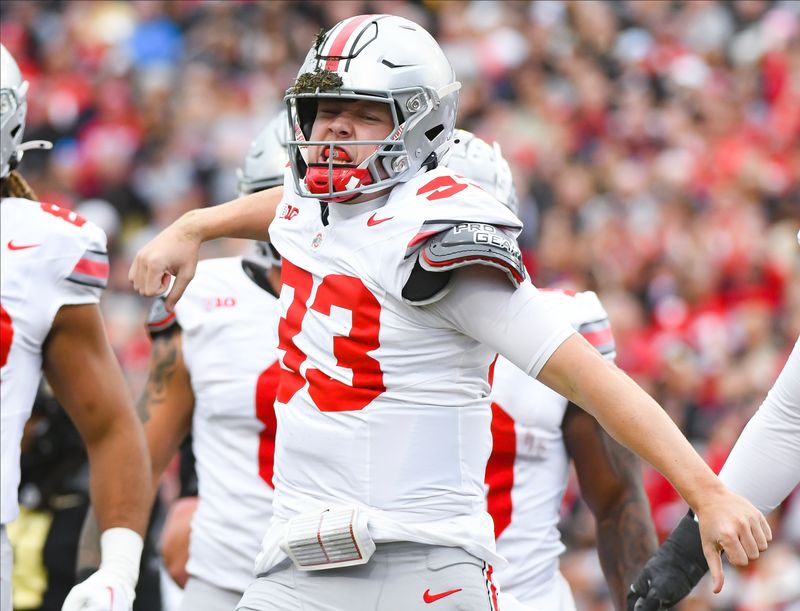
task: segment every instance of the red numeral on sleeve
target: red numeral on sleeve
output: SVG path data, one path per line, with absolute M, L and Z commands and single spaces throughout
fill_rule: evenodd
M 367 353 L 379 347 L 380 303 L 358 278 L 341 275 L 326 276 L 319 286 L 311 309 L 330 318 L 332 306 L 351 311 L 351 329 L 347 336 L 333 336 L 333 352 L 338 366 L 352 371 L 352 385 L 332 378 L 316 368 L 308 368 L 304 375 L 299 371 L 307 356 L 295 345 L 295 338 L 300 333 L 303 320 L 308 310 L 307 306 L 313 282 L 312 275 L 283 259 L 282 282 L 294 289 L 294 297 L 279 325 L 279 348 L 285 351 L 277 397 L 278 402 L 285 403 L 309 381 L 309 396 L 320 411 L 349 411 L 362 409 L 386 390 L 379 362 Z
M 465 189 L 470 185 L 457 182 L 451 175 L 442 175 L 432 180 L 424 185 L 417 191 L 417 195 L 421 195 L 430 192 L 426 199 L 431 201 L 450 197 L 456 195 Z
M 274 488 L 273 479 L 275 436 L 277 424 L 274 405 L 280 372 L 280 366 L 277 361 L 261 373 L 257 381 L 255 397 L 256 417 L 265 426 L 259 435 L 258 457 L 259 475 L 269 486 Z
M 0 367 L 5 366 L 9 354 L 13 339 L 13 326 L 11 318 L 7 311 L 0 304 Z
M 41 203 L 42 210 L 47 213 L 62 219 L 71 224 L 81 228 L 86 222 L 86 220 L 78 214 L 68 209 L 59 206 L 54 204 Z

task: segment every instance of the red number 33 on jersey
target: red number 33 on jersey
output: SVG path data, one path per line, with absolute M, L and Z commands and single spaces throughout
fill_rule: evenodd
M 0 304 L 0 367 L 5 366 L 7 361 L 13 339 L 13 326 L 11 318 L 7 311 Z
M 386 390 L 379 362 L 368 354 L 379 347 L 380 305 L 376 298 L 358 278 L 342 275 L 329 275 L 322 279 L 310 309 L 330 318 L 333 306 L 351 311 L 351 327 L 347 336 L 333 336 L 333 353 L 337 366 L 352 371 L 352 385 L 333 378 L 316 368 L 308 367 L 301 374 L 301 366 L 307 358 L 295 343 L 309 308 L 308 304 L 313 285 L 313 276 L 284 258 L 282 270 L 282 283 L 294 289 L 294 297 L 279 325 L 279 348 L 285 351 L 277 399 L 285 404 L 308 382 L 308 392 L 319 411 L 350 411 L 363 409 Z

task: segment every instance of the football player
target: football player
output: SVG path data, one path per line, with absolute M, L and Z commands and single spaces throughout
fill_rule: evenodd
M 641 482 L 640 464 L 634 455 L 607 435 L 592 416 L 520 370 L 505 358 L 499 357 L 492 372 L 492 427 L 493 446 L 486 472 L 488 511 L 492 515 L 498 552 L 510 563 L 496 574 L 501 591 L 500 608 L 513 608 L 511 597 L 534 608 L 555 611 L 575 611 L 575 604 L 569 585 L 559 571 L 559 555 L 565 550 L 558 527 L 561 503 L 567 484 L 570 458 L 574 463 L 582 495 L 595 517 L 599 558 L 617 610 L 625 609 L 629 583 L 655 550 L 657 543 L 648 501 Z M 453 171 L 470 178 L 517 214 L 518 204 L 510 169 L 496 142 L 492 146 L 468 132 L 456 130 L 456 143 L 446 165 Z M 615 359 L 615 345 L 607 315 L 595 292 L 542 291 L 542 298 L 564 313 L 574 328 L 608 360 Z
M 800 337 L 795 344 L 785 365 L 761 406 L 745 427 L 721 470 L 719 477 L 730 489 L 752 501 L 761 512 L 770 513 L 800 484 Z M 684 517 L 632 584 L 628 600 L 630 611 L 654 611 L 671 608 L 687 596 L 710 568 L 704 556 L 697 522 L 691 514 Z
M 210 259 L 200 262 L 195 280 L 174 312 L 167 312 L 160 298 L 154 304 L 147 323 L 152 343 L 149 377 L 141 400 L 144 413 L 150 415 L 144 426 L 153 465 L 153 480 L 155 484 L 186 436 L 191 432 L 198 479 L 197 508 L 193 511 L 185 588 L 179 611 L 228 611 L 234 608 L 252 577 L 253 562 L 271 517 L 275 417 L 273 407 L 278 379 L 277 328 L 279 312 L 280 259 L 268 243 L 261 241 L 248 256 Z M 287 156 L 288 123 L 285 111 L 268 124 L 252 144 L 239 177 L 239 188 L 242 195 L 282 185 Z M 186 523 L 189 512 L 179 507 L 182 517 L 174 516 L 164 538 L 174 539 L 173 530 Z M 168 548 L 167 553 L 180 559 L 179 550 Z
M 254 194 L 223 206 L 191 211 L 139 252 L 129 273 L 136 289 L 151 296 L 167 288 L 170 273 L 178 276 L 164 304 L 170 309 L 193 276 L 199 242 L 221 236 L 263 238 L 264 227 L 282 257 L 281 318 L 278 329 L 281 370 L 275 406 L 278 428 L 275 451 L 273 517 L 256 564 L 257 579 L 247 588 L 239 609 L 411 609 L 434 603 L 441 609 L 497 607 L 492 565 L 504 563 L 496 553 L 491 519 L 485 508 L 484 473 L 491 446 L 488 370 L 496 352 L 594 415 L 611 434 L 663 471 L 700 517 L 706 552 L 721 580 L 720 547 L 739 565 L 757 557 L 771 536 L 763 515 L 723 486 L 659 406 L 629 378 L 602 357 L 528 281 L 515 238 L 522 224 L 508 209 L 483 190 L 438 164 L 451 146 L 460 85 L 438 44 L 421 26 L 392 15 L 362 15 L 346 19 L 316 39 L 286 99 L 295 136 L 288 143 L 290 162 L 283 188 Z
M 63 608 L 68 611 L 89 608 L 107 611 L 128 610 L 132 605 L 151 494 L 149 467 L 144 438 L 120 370 L 106 336 L 98 303 L 108 277 L 106 238 L 102 230 L 71 211 L 39 201 L 15 169 L 24 150 L 45 147 L 40 143 L 22 143 L 25 121 L 27 84 L 9 51 L 0 44 L 0 131 L 2 135 L 0 161 L 2 273 L 0 277 L 0 376 L 2 380 L 2 454 L 0 547 L 2 551 L 0 608 L 11 609 L 11 551 L 4 527 L 19 514 L 17 490 L 20 479 L 20 440 L 43 374 L 76 426 L 86 445 L 91 467 L 91 498 L 100 522 L 102 558 L 99 570 L 69 592 Z

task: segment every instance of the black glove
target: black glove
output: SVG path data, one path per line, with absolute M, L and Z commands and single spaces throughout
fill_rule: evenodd
M 708 565 L 704 556 L 698 526 L 691 511 L 680 522 L 663 544 L 646 564 L 635 580 L 628 595 L 628 611 L 658 611 L 671 608 L 687 596 L 708 570 Z

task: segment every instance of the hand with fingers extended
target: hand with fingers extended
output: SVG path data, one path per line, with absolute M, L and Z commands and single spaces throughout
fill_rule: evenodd
M 202 240 L 193 223 L 193 216 L 191 211 L 166 228 L 142 248 L 137 254 L 131 266 L 128 276 L 134 287 L 140 294 L 151 297 L 161 295 L 169 289 L 165 302 L 167 309 L 171 312 L 194 275 L 198 259 L 199 250 Z M 174 276 L 174 281 L 170 289 L 170 281 Z
M 704 555 L 700 537 L 699 526 L 690 512 L 679 524 L 644 567 L 635 580 L 628 595 L 628 611 L 658 611 L 671 608 L 688 595 L 708 570 L 708 565 Z

